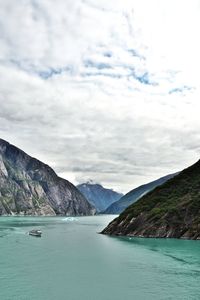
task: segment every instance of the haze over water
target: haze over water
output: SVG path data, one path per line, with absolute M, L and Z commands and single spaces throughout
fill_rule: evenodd
M 0 245 L 1 249 L 0 260 L 0 299 L 5 300 L 51 300 L 56 299 L 81 300 L 122 300 L 135 299 L 140 300 L 183 299 L 199 299 L 200 295 L 200 241 L 190 241 L 170 239 L 163 239 L 115 238 L 98 234 L 115 216 L 96 216 L 92 217 L 78 217 L 74 218 L 56 217 L 0 217 Z M 32 237 L 25 233 L 34 228 L 40 228 L 43 232 L 42 238 Z

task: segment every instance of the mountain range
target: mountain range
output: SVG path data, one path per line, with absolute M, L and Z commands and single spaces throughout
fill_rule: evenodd
M 38 160 L 30 156 L 18 148 L 4 140 L 0 139 L 0 215 L 12 215 L 16 214 L 29 215 L 92 215 L 95 213 L 95 209 L 86 199 L 74 185 L 68 181 L 59 177 L 52 168 Z
M 162 185 L 157 187 L 153 190 L 145 195 L 135 203 L 131 205 L 121 213 L 119 217 L 112 221 L 102 232 L 105 234 L 125 236 L 147 237 L 166 238 L 200 239 L 200 159 L 199 161 L 172 178 Z
M 124 210 L 130 205 L 135 202 L 144 195 L 155 188 L 156 187 L 163 184 L 164 183 L 168 180 L 172 178 L 179 173 L 175 173 L 160 178 L 156 180 L 146 184 L 140 186 L 132 190 L 123 196 L 117 201 L 111 204 L 104 212 L 106 214 L 119 214 Z
M 118 200 L 124 195 L 122 194 L 114 191 L 110 189 L 104 188 L 101 184 L 95 183 L 91 180 L 87 182 L 77 185 L 77 187 L 79 190 L 94 207 L 96 208 L 97 212 L 101 212 L 105 210 L 109 205 Z

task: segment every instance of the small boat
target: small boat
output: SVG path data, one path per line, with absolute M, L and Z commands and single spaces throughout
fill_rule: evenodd
M 37 237 L 41 237 L 42 233 L 42 231 L 40 230 L 31 230 L 30 232 L 29 230 L 29 235 L 36 236 Z

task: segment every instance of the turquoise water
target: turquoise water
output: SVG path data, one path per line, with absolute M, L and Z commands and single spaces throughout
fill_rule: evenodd
M 120 300 L 133 299 L 137 300 L 166 299 L 180 300 L 189 299 L 200 299 L 200 241 L 168 240 L 161 239 L 115 238 L 97 234 L 101 230 L 112 220 L 115 216 L 96 216 L 92 217 L 65 218 L 61 217 L 0 217 L 0 300 L 58 300 L 62 299 L 73 300 Z M 31 237 L 25 233 L 34 228 L 40 228 L 43 232 L 42 238 Z

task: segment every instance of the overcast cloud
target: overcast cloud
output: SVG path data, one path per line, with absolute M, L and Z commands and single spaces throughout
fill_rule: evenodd
M 75 184 L 91 179 L 122 192 L 126 192 L 139 185 L 185 168 L 199 159 L 200 141 L 200 78 L 199 74 L 200 66 L 199 54 L 200 50 L 199 36 L 200 32 L 200 0 L 170 0 L 166 1 L 154 0 L 125 0 L 121 1 L 113 0 L 106 1 L 102 0 L 0 0 L 0 136 L 53 167 L 57 173 Z

